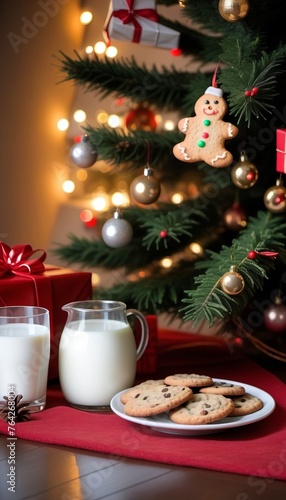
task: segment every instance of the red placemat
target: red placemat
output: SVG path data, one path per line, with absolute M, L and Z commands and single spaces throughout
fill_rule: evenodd
M 243 474 L 251 476 L 264 477 L 286 480 L 286 409 L 285 384 L 272 374 L 268 372 L 255 363 L 236 354 L 231 354 L 225 346 L 217 344 L 212 345 L 206 338 L 206 346 L 199 349 L 197 336 L 180 336 L 176 338 L 185 346 L 180 350 L 177 344 L 172 352 L 167 338 L 166 342 L 162 341 L 162 351 L 159 376 L 177 372 L 176 368 L 188 368 L 189 372 L 196 365 L 196 373 L 205 373 L 217 378 L 225 378 L 256 386 L 267 392 L 275 399 L 276 407 L 273 413 L 265 419 L 244 427 L 229 429 L 221 433 L 195 436 L 183 436 L 164 434 L 151 429 L 122 419 L 113 413 L 97 414 L 84 412 L 68 407 L 57 384 L 49 385 L 47 408 L 42 412 L 33 415 L 30 421 L 15 424 L 16 437 L 50 444 L 63 445 L 132 458 Z M 0 419 L 0 432 L 8 435 L 8 425 Z

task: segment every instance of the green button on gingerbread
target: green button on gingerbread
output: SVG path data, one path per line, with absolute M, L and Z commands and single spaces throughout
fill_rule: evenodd
M 198 146 L 201 148 L 205 147 L 206 144 L 205 141 L 201 140 L 198 141 Z
M 206 126 L 210 126 L 211 122 L 209 119 L 205 119 L 203 122 L 204 125 Z

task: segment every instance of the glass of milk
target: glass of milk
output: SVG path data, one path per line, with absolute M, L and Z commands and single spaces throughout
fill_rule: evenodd
M 46 308 L 31 306 L 8 306 L 4 307 L 0 307 L 0 409 L 8 405 L 13 409 L 13 402 L 18 394 L 22 396 L 20 403 L 26 403 L 30 412 L 40 411 L 44 409 L 46 402 L 46 396 L 48 372 L 50 353 L 50 333 L 49 312 Z
M 63 330 L 59 346 L 59 378 L 62 391 L 66 399 L 72 406 L 88 411 L 95 411 L 109 409 L 110 402 L 113 396 L 119 392 L 132 386 L 135 380 L 137 360 L 141 357 L 147 346 L 149 335 L 147 321 L 142 313 L 134 309 L 126 309 L 126 304 L 118 301 L 98 300 L 68 303 L 63 308 L 68 314 L 67 321 Z M 136 343 L 133 331 L 127 319 L 131 314 L 140 321 L 141 335 L 138 347 Z

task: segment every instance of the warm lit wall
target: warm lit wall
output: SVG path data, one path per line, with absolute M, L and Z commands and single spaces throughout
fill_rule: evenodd
M 74 86 L 67 84 L 58 85 L 60 78 L 53 55 L 58 54 L 59 49 L 69 54 L 81 47 L 84 28 L 79 22 L 81 0 L 10 0 L 0 3 L 1 63 L 1 113 L 0 117 L 1 129 L 0 164 L 1 173 L 0 182 L 0 239 L 10 246 L 19 243 L 29 243 L 35 248 L 46 248 L 56 219 L 58 207 L 65 199 L 54 166 L 54 162 L 65 162 L 67 152 L 64 137 L 56 128 L 57 120 L 63 116 L 68 116 L 75 90 Z

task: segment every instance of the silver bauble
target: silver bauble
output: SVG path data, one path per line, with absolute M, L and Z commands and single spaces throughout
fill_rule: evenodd
M 82 137 L 81 141 L 73 145 L 70 151 L 70 157 L 74 164 L 81 168 L 88 168 L 92 166 L 96 162 L 97 158 L 97 153 L 96 149 L 90 142 L 89 138 L 86 135 Z
M 131 241 L 133 234 L 133 230 L 131 224 L 126 220 L 122 218 L 120 212 L 116 211 L 113 218 L 110 219 L 105 222 L 102 228 L 102 237 L 104 241 L 109 247 L 114 248 L 120 248 L 126 245 Z

